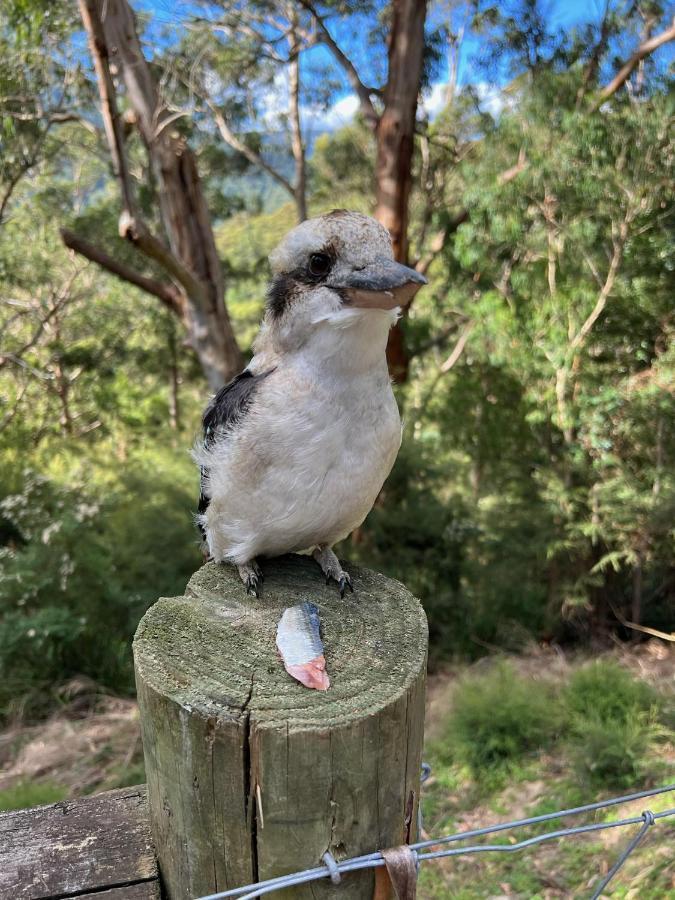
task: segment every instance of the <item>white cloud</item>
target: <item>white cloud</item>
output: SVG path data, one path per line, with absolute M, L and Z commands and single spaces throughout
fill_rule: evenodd
M 359 102 L 356 94 L 347 94 L 337 100 L 327 109 L 316 106 L 302 105 L 300 111 L 301 121 L 304 130 L 315 135 L 336 130 L 352 121 L 359 107 Z M 287 73 L 282 69 L 275 76 L 272 84 L 266 87 L 259 97 L 258 107 L 262 112 L 261 118 L 264 125 L 271 130 L 278 130 L 282 127 L 280 119 L 287 116 L 289 105 L 289 91 Z
M 508 102 L 503 93 L 498 86 L 485 82 L 478 82 L 474 87 L 478 96 L 481 109 L 493 116 L 493 118 L 497 118 L 505 107 L 508 106 Z
M 280 117 L 287 115 L 289 106 L 289 89 L 287 71 L 283 68 L 275 73 L 272 83 L 264 88 L 260 93 L 257 105 L 262 112 L 261 119 L 264 125 L 271 130 L 278 130 L 280 126 Z
M 435 118 L 442 110 L 446 106 L 448 82 L 438 82 L 432 85 L 431 90 L 424 93 L 421 99 L 421 108 L 429 119 Z
M 487 82 L 478 82 L 471 86 L 477 94 L 480 108 L 497 119 L 501 112 L 508 104 L 508 100 L 498 86 Z M 447 102 L 447 96 L 448 82 L 437 82 L 431 86 L 431 89 L 426 91 L 422 97 L 420 106 L 429 119 L 433 120 L 444 108 Z
M 333 131 L 350 123 L 353 119 L 359 107 L 359 102 L 356 94 L 347 94 L 336 101 L 327 110 L 316 107 L 303 107 L 301 113 L 303 122 L 308 129 L 315 134 Z

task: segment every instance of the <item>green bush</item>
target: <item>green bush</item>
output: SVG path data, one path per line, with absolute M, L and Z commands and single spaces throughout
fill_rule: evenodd
M 141 614 L 159 596 L 181 593 L 190 574 L 198 566 L 197 535 L 192 519 L 197 478 L 187 455 L 143 451 L 130 456 L 124 467 L 113 468 L 106 459 L 62 457 L 63 473 L 60 479 L 25 470 L 16 489 L 0 500 L 0 571 L 0 721 L 18 711 L 31 715 L 39 715 L 54 704 L 53 687 L 75 675 L 85 675 L 114 692 L 133 693 L 130 641 Z
M 658 704 L 659 699 L 657 694 L 651 686 L 634 678 L 623 668 L 612 660 L 598 660 L 576 671 L 572 676 L 564 692 L 564 700 L 569 713 L 573 716 L 606 720 L 622 720 L 632 715 L 636 710 L 643 713 L 648 712 Z
M 502 662 L 486 673 L 465 678 L 457 688 L 455 701 L 448 723 L 447 739 L 455 760 L 469 767 L 474 777 L 483 777 L 518 762 L 527 754 L 532 753 L 548 745 L 555 739 L 561 725 L 558 705 L 549 686 L 518 675 L 508 663 Z
M 575 672 L 563 694 L 568 720 L 570 756 L 578 776 L 598 787 L 630 787 L 645 778 L 649 747 L 658 737 L 662 730 L 659 724 L 659 696 L 649 685 L 633 678 L 629 673 L 614 662 L 597 661 Z

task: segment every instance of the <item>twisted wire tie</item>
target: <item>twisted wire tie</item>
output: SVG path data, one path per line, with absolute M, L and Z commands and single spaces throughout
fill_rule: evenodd
M 322 860 L 326 866 L 329 872 L 331 881 L 335 886 L 341 883 L 341 876 L 338 865 L 332 854 L 328 850 L 322 855 Z

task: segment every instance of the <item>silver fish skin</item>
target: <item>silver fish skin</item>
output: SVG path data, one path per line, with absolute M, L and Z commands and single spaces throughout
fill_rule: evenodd
M 306 687 L 314 690 L 325 691 L 330 687 L 330 679 L 327 673 L 323 645 L 320 635 L 320 620 L 317 605 L 307 602 L 285 609 L 277 627 L 277 647 L 281 655 L 287 673 Z
M 317 606 L 309 602 L 304 602 L 285 610 L 278 624 L 276 642 L 278 648 L 286 665 L 301 665 L 323 655 L 324 649 L 320 634 L 320 620 Z

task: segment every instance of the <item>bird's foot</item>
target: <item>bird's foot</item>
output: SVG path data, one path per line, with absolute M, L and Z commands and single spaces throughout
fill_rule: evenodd
M 262 586 L 264 579 L 262 571 L 256 560 L 253 559 L 246 563 L 237 566 L 239 575 L 246 589 L 248 595 L 253 595 L 258 599 L 262 590 Z
M 329 584 L 332 580 L 337 583 L 341 598 L 344 598 L 347 588 L 351 593 L 355 593 L 350 575 L 343 570 L 337 557 L 331 548 L 327 547 L 318 547 L 313 552 L 313 557 L 318 563 L 326 577 L 326 584 Z

